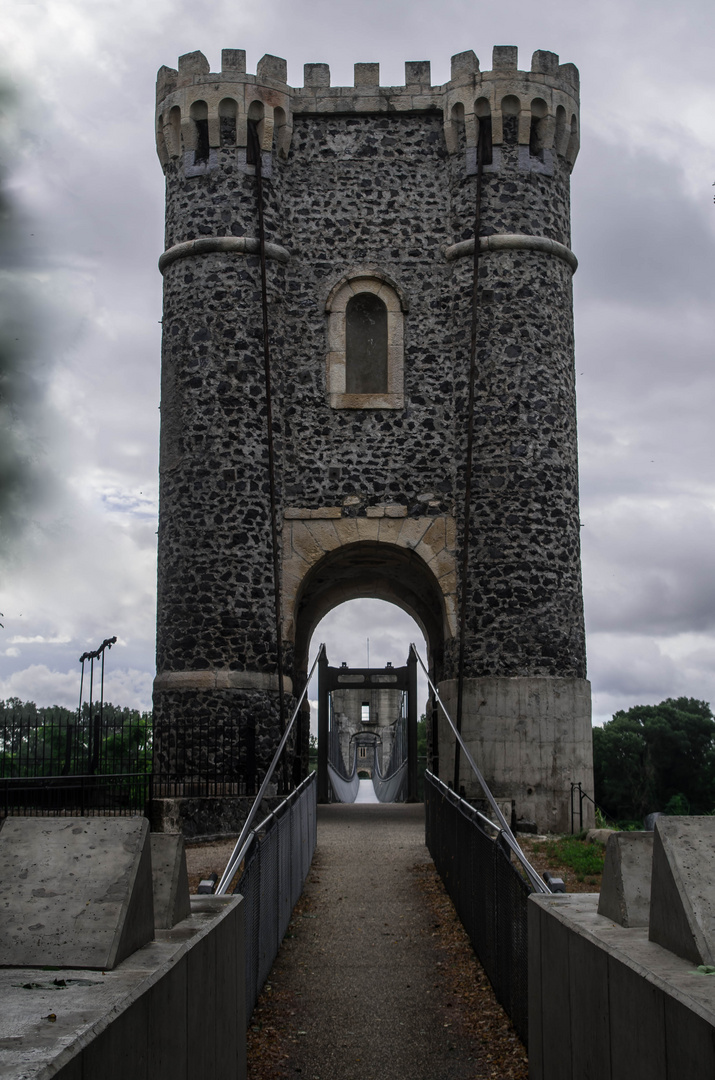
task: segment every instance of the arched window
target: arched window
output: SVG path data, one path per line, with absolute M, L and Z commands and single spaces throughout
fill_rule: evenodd
M 549 139 L 549 126 L 548 107 L 546 101 L 541 98 L 534 98 L 531 103 L 531 113 L 529 154 L 533 157 L 538 157 L 542 162 L 544 158 L 544 151 Z
M 501 101 L 502 120 L 503 140 L 505 144 L 517 145 L 519 140 L 519 122 L 521 107 L 520 99 L 514 95 L 507 95 Z
M 384 301 L 370 291 L 353 295 L 347 303 L 345 320 L 346 344 L 345 360 L 346 366 L 346 394 L 386 394 L 388 389 L 388 366 L 387 309 Z
M 170 110 L 167 129 L 165 129 L 165 135 L 170 156 L 175 157 L 179 157 L 181 153 L 181 110 L 179 106 L 173 106 Z
M 218 108 L 221 146 L 226 147 L 232 147 L 236 145 L 237 122 L 237 104 L 235 100 L 230 98 L 224 98 L 219 103 Z
M 193 124 L 193 133 L 194 165 L 208 161 L 210 148 L 209 143 L 208 118 L 208 109 L 205 101 L 196 101 L 191 105 L 190 114 Z
M 399 409 L 404 407 L 404 349 L 403 338 L 405 302 L 394 286 L 375 273 L 345 277 L 333 289 L 327 301 L 329 348 L 327 362 L 327 386 L 330 404 L 335 408 Z
M 562 105 L 559 105 L 556 110 L 556 117 L 554 143 L 554 148 L 557 154 L 563 155 L 566 150 L 568 139 L 566 120 L 566 111 Z
M 487 98 L 481 96 L 475 103 L 475 114 L 477 122 L 477 141 L 478 151 L 482 156 L 482 165 L 491 165 L 493 161 L 492 134 L 492 121 L 490 104 Z

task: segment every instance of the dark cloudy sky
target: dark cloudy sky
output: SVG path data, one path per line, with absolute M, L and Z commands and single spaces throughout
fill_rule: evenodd
M 115 633 L 120 640 L 108 658 L 107 696 L 117 703 L 148 708 L 153 670 L 161 281 L 156 263 L 163 246 L 163 179 L 152 141 L 155 70 L 187 51 L 202 49 L 215 71 L 223 47 L 246 48 L 249 72 L 265 52 L 287 57 L 290 83 L 301 86 L 304 62 L 329 62 L 333 84 L 350 85 L 355 61 L 380 61 L 383 84 L 401 84 L 406 60 L 431 59 L 433 83 L 448 79 L 450 55 L 472 47 L 489 70 L 493 44 L 518 44 L 523 69 L 536 48 L 550 49 L 582 71 L 582 148 L 573 176 L 573 247 L 580 261 L 575 287 L 585 603 L 595 720 L 603 721 L 616 709 L 681 693 L 715 702 L 715 459 L 712 434 L 715 403 L 713 272 L 715 265 L 715 7 L 710 0 L 620 0 L 489 3 L 292 0 L 194 4 L 165 0 L 48 0 L 38 4 L 16 2 L 3 13 L 2 71 L 17 103 L 8 109 L 2 150 L 16 221 L 0 269 L 4 297 L 0 341 L 18 339 L 26 390 L 12 418 L 33 465 L 25 501 L 5 525 L 1 572 L 0 697 L 15 695 L 42 703 L 76 703 L 80 653 Z M 364 663 L 369 635 L 372 663 L 402 663 L 417 629 L 402 613 L 361 600 L 352 616 L 339 609 L 330 618 L 331 660 Z

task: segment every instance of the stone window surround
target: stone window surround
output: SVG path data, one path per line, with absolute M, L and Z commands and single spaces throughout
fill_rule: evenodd
M 383 273 L 374 268 L 356 270 L 343 277 L 332 290 L 326 303 L 328 318 L 328 346 L 326 379 L 329 403 L 332 408 L 355 409 L 404 409 L 404 314 L 407 309 L 405 298 Z M 387 310 L 387 392 L 379 394 L 346 394 L 346 308 L 351 297 L 364 292 L 374 293 L 385 303 Z

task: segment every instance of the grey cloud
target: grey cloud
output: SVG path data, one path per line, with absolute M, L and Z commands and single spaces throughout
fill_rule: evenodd
M 614 504 L 592 517 L 590 526 L 582 531 L 587 624 L 591 632 L 613 631 L 673 635 L 690 630 L 715 632 L 715 567 L 712 556 L 715 545 L 715 512 L 700 500 L 682 498 L 664 506 L 655 501 L 645 503 L 633 499 Z
M 606 142 L 587 130 L 574 175 L 573 191 L 574 242 L 578 255 L 587 250 L 589 256 L 581 260 L 576 283 L 577 295 L 587 294 L 591 301 L 603 298 L 612 304 L 675 309 L 712 299 L 712 279 L 709 272 L 715 255 L 715 238 L 704 226 L 705 197 L 701 206 L 694 205 L 680 174 L 680 167 L 644 150 Z

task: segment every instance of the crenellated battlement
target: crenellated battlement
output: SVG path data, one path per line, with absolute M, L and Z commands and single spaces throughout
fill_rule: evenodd
M 429 61 L 406 61 L 403 86 L 380 86 L 378 63 L 355 63 L 352 87 L 332 87 L 329 64 L 319 63 L 304 64 L 304 86 L 292 88 L 287 82 L 287 61 L 268 54 L 258 62 L 255 75 L 247 74 L 245 50 L 223 49 L 220 72 L 211 72 L 208 60 L 199 50 L 180 57 L 177 69 L 162 67 L 157 76 L 157 150 L 163 165 L 185 153 L 209 162 L 220 147 L 246 148 L 249 121 L 256 122 L 260 145 L 265 153 L 273 148 L 285 159 L 291 144 L 294 115 L 325 115 L 442 112 L 447 150 L 455 154 L 463 143 L 474 158 L 481 128 L 488 131 L 493 146 L 511 142 L 530 149 L 532 154 L 553 153 L 574 164 L 579 148 L 579 74 L 574 64 L 560 64 L 558 55 L 540 49 L 533 54 L 530 72 L 518 70 L 518 49 L 512 45 L 493 48 L 491 71 L 482 72 L 476 54 L 470 50 L 452 56 L 450 81 L 433 87 Z

